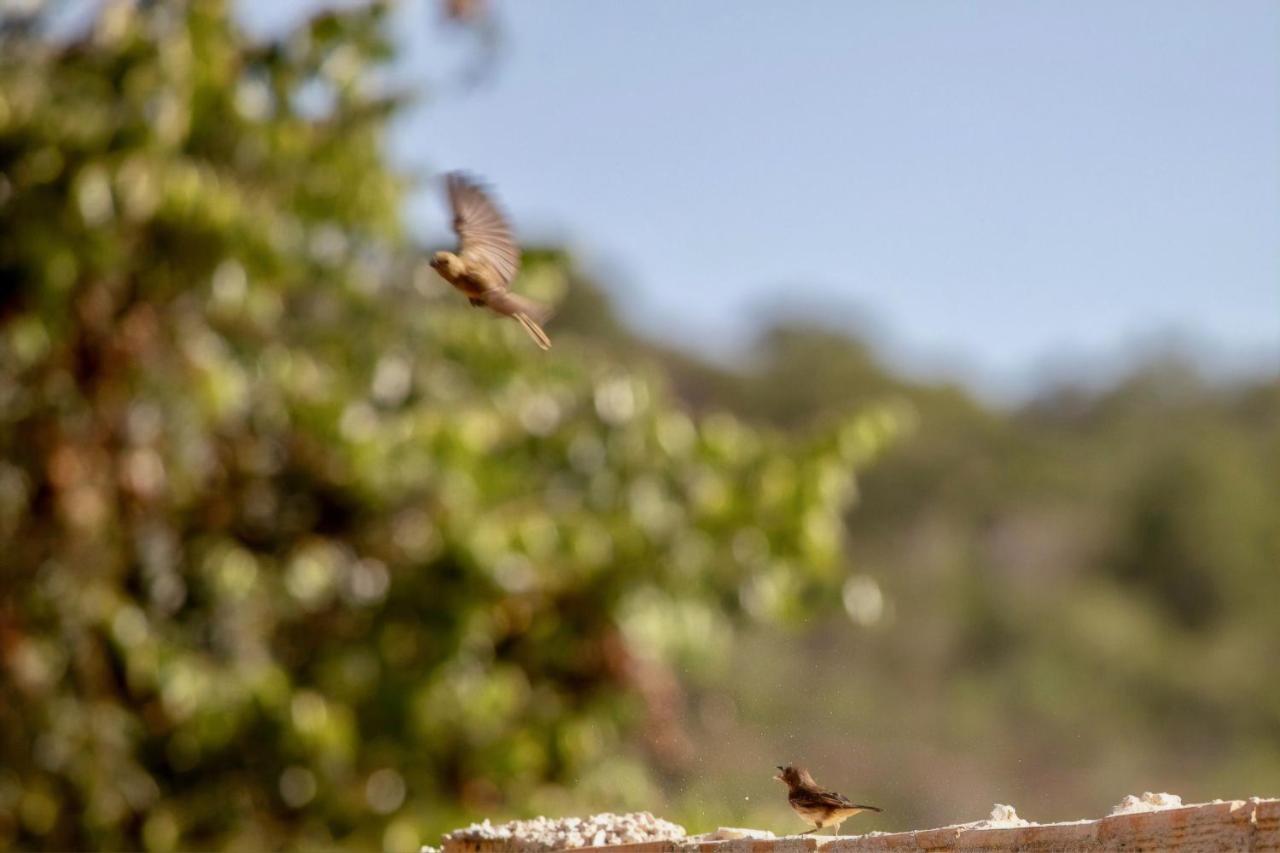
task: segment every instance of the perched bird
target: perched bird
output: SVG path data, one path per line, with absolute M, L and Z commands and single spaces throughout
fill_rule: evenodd
M 448 197 L 453 216 L 453 227 L 459 238 L 458 252 L 438 251 L 432 257 L 430 264 L 444 279 L 467 296 L 473 306 L 485 307 L 497 313 L 515 318 L 542 349 L 549 349 L 552 344 L 541 326 L 550 312 L 544 306 L 512 292 L 510 286 L 519 268 L 520 252 L 505 218 L 487 194 L 474 181 L 459 173 L 451 173 L 446 178 Z
M 809 834 L 827 826 L 833 826 L 838 834 L 840 825 L 848 818 L 863 811 L 881 812 L 879 807 L 857 804 L 840 794 L 822 789 L 805 769 L 794 765 L 778 766 L 779 773 L 772 778 L 788 785 L 788 803 L 795 812 L 814 828 L 802 834 Z

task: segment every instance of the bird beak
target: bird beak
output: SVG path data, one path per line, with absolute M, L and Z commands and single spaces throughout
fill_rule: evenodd
M 780 766 L 776 766 L 780 773 L 775 774 L 771 779 L 778 781 L 784 781 L 783 774 L 784 768 Z

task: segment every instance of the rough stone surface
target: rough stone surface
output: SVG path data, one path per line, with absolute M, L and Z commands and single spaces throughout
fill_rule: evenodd
M 543 817 L 494 825 L 487 820 L 446 834 L 443 839 L 443 853 L 516 853 L 583 848 L 612 848 L 640 843 L 686 838 L 684 828 L 645 812 L 624 814 L 602 813 L 586 818 L 571 817 L 555 819 Z

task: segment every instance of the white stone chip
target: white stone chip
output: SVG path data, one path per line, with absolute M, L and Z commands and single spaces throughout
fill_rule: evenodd
M 973 829 L 1013 828 L 1029 826 L 1033 823 L 1018 816 L 1014 807 L 1010 805 L 996 803 L 993 807 L 989 818 L 969 825 Z
M 1113 816 L 1156 811 L 1184 807 L 1180 796 L 1166 793 L 1145 792 L 1141 796 L 1127 795 L 1117 804 L 1112 809 L 1109 816 Z
M 772 831 L 733 827 L 719 827 L 716 831 L 693 837 L 697 840 L 702 841 L 736 840 L 745 839 L 770 840 L 777 838 Z

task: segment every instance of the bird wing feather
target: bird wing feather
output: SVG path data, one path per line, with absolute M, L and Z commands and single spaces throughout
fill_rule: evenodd
M 461 173 L 451 173 L 446 179 L 449 200 L 453 215 L 453 226 L 460 240 L 459 256 L 465 261 L 492 271 L 495 283 L 503 289 L 508 288 L 518 272 L 520 261 L 520 252 L 509 225 L 502 213 L 482 188 L 471 179 Z
M 815 792 L 815 798 L 819 800 L 824 805 L 834 808 L 846 808 L 854 805 L 849 799 L 835 792 L 823 791 L 819 792 Z
M 838 793 L 831 791 L 812 790 L 804 792 L 803 798 L 805 806 L 835 809 L 856 809 L 872 811 L 881 811 L 878 807 L 868 805 L 858 804 Z
M 843 795 L 832 792 L 823 792 L 828 796 L 839 802 L 840 806 L 844 808 L 878 812 L 882 811 L 879 807 L 856 803 Z

